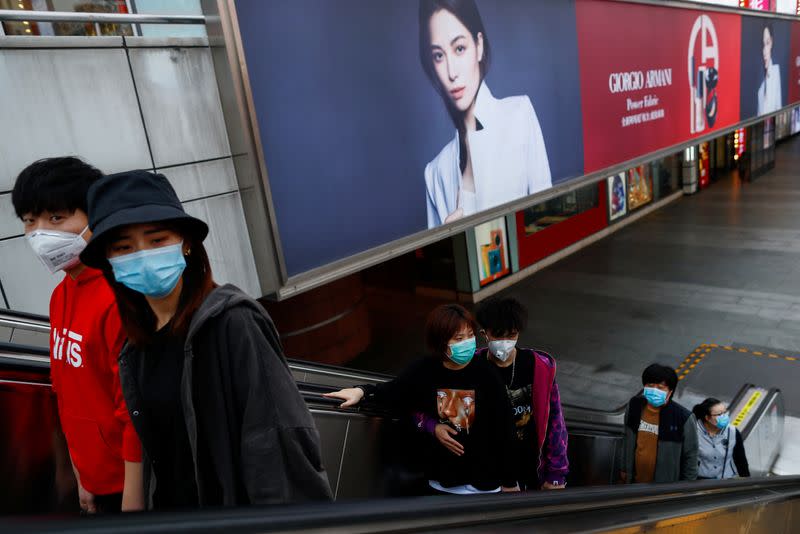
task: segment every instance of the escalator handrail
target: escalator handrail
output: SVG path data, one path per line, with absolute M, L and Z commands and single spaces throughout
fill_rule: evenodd
M 609 486 L 585 488 L 555 492 L 537 492 L 510 494 L 420 497 L 279 506 L 192 510 L 187 512 L 166 512 L 93 518 L 91 522 L 53 518 L 33 519 L 3 518 L 8 526 L 24 528 L 28 532 L 161 532 L 178 528 L 183 531 L 200 532 L 225 529 L 229 531 L 297 531 L 317 529 L 360 532 L 430 530 L 496 524 L 500 522 L 542 518 L 566 518 L 578 513 L 608 511 L 619 513 L 621 521 L 631 521 L 631 507 L 654 505 L 666 513 L 671 509 L 679 510 L 702 499 L 708 509 L 718 509 L 737 499 L 746 499 L 753 504 L 785 499 L 789 496 L 800 496 L 800 476 L 715 480 L 659 484 Z M 638 516 L 635 521 L 646 521 L 651 518 Z
M 36 385 L 49 385 L 49 369 L 50 365 L 47 349 L 11 344 L 0 342 L 0 365 L 3 369 L 21 372 L 34 373 L 42 379 L 36 381 Z M 389 412 L 368 402 L 352 408 L 339 408 L 341 400 L 325 397 L 321 394 L 335 391 L 339 388 L 297 381 L 297 386 L 307 404 L 312 407 L 349 414 L 356 414 L 368 417 L 390 417 Z M 31 379 L 26 378 L 26 383 Z M 6 350 L 11 348 L 15 350 Z
M 49 317 L 44 315 L 7 309 L 0 309 L 0 320 L 8 318 L 9 319 L 21 319 L 28 320 L 45 325 L 49 328 Z
M 0 342 L 0 354 L 5 353 L 19 355 L 35 356 L 39 359 L 45 359 L 49 364 L 49 349 L 42 347 L 13 343 Z
M 380 382 L 391 380 L 393 376 L 385 374 L 345 370 L 339 367 L 292 359 L 287 359 L 291 370 L 301 372 L 318 372 L 342 378 L 352 379 L 353 385 L 374 382 Z M 4 353 L 16 355 L 14 366 L 18 367 L 24 364 L 20 363 L 26 361 L 31 363 L 32 370 L 37 370 L 49 365 L 49 350 L 44 348 L 5 342 L 0 342 L 0 364 L 9 359 L 3 357 Z M 590 425 L 606 425 L 621 418 L 624 413 L 625 407 L 618 408 L 614 410 L 602 410 L 563 403 L 562 406 L 566 414 L 574 421 L 583 421 Z M 331 391 L 337 389 L 332 387 Z
M 292 358 L 287 358 L 290 368 L 295 371 L 304 372 L 304 371 L 351 379 L 354 384 L 359 383 L 376 383 L 387 382 L 393 379 L 394 375 L 369 371 L 359 370 L 353 370 L 346 368 L 315 362 L 306 361 Z
M 43 348 L 10 343 L 0 342 L 0 367 L 17 371 L 38 373 L 46 375 L 50 365 L 48 350 Z M 349 413 L 369 417 L 391 417 L 391 413 L 379 406 L 368 403 L 364 403 L 352 408 L 339 408 L 340 400 L 323 397 L 322 393 L 337 391 L 337 387 L 323 385 L 301 381 L 296 381 L 297 385 L 308 405 L 318 408 L 321 407 L 327 411 L 335 411 L 345 414 Z M 574 416 L 570 418 L 570 429 L 576 431 L 583 431 L 600 432 L 616 435 L 622 431 L 620 425 L 612 422 L 604 421 L 594 421 L 587 417 L 582 420 L 572 412 L 577 409 L 573 408 L 567 411 Z
M 347 408 L 340 408 L 339 406 L 343 401 L 340 399 L 324 397 L 322 393 L 328 393 L 338 390 L 335 387 L 303 382 L 296 382 L 301 394 L 308 405 L 312 408 L 317 408 L 321 407 L 326 411 L 330 411 L 343 414 L 348 414 L 359 415 L 368 417 L 389 418 L 393 418 L 393 414 L 387 409 L 373 403 L 363 402 L 355 406 Z
M 4 309 L 0 309 L 0 326 L 4 326 L 12 328 L 17 328 L 44 333 L 50 331 L 49 318 L 41 315 Z
M 379 382 L 385 382 L 393 379 L 392 375 L 370 371 L 356 370 L 349 370 L 343 371 L 341 367 L 319 363 L 287 358 L 291 369 L 302 372 L 306 371 L 333 375 L 351 379 L 358 383 Z M 42 315 L 5 309 L 0 309 L 0 325 L 42 332 L 48 332 L 50 327 L 49 318 Z

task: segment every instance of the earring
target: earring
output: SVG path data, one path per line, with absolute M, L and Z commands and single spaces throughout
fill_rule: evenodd
M 191 253 L 191 249 L 187 249 L 184 253 L 184 256 L 189 257 Z

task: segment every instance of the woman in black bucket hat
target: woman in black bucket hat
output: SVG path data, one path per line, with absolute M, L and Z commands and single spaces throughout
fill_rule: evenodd
M 89 226 L 94 234 L 80 258 L 85 264 L 102 269 L 114 291 L 128 340 L 120 355 L 120 377 L 128 411 L 143 444 L 144 487 L 150 508 L 162 508 L 278 503 L 315 499 L 331 499 L 330 487 L 322 463 L 318 431 L 289 371 L 275 327 L 267 313 L 257 302 L 232 285 L 215 285 L 203 242 L 209 231 L 205 223 L 185 213 L 173 188 L 163 175 L 138 170 L 102 177 L 89 190 Z

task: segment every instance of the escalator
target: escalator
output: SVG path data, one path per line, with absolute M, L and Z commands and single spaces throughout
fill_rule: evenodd
M 712 532 L 717 533 L 739 532 L 772 534 L 796 532 L 796 520 L 800 512 L 800 477 L 774 477 L 760 479 L 692 482 L 641 486 L 636 485 L 578 489 L 569 491 L 463 496 L 445 496 L 231 509 L 206 509 L 188 512 L 129 514 L 119 517 L 96 517 L 89 520 L 54 518 L 0 518 L 0 526 L 6 531 L 38 533 L 61 532 L 120 533 L 192 532 L 196 533 L 225 531 L 229 533 L 261 532 L 364 533 L 434 532 L 441 533 L 533 532 L 554 534 L 588 532 L 603 532 L 625 534 L 655 531 L 670 533 Z
M 393 421 L 375 407 L 364 406 L 343 410 L 337 407 L 337 401 L 323 397 L 323 393 L 358 384 L 372 384 L 390 380 L 392 376 L 290 359 L 289 366 L 314 417 L 324 444 L 323 453 L 331 484 L 337 499 L 358 498 L 403 494 L 405 490 L 385 480 L 410 476 L 402 473 L 386 474 L 398 470 L 397 464 L 412 462 L 412 458 L 402 457 L 404 450 L 402 422 Z M 14 388 L 14 399 L 23 393 L 36 399 L 49 395 L 49 361 L 47 348 L 49 325 L 46 317 L 0 310 L 0 329 L 6 328 L 6 342 L 0 337 L 0 415 Z M 590 485 L 605 485 L 613 482 L 618 462 L 624 412 L 620 410 L 611 412 L 564 405 L 564 412 L 570 434 L 569 446 L 571 471 L 568 480 L 569 486 Z M 3 373 L 15 368 L 18 380 L 38 385 L 14 386 Z M 49 421 L 55 414 L 48 412 L 37 417 Z M 20 340 L 38 342 L 38 346 L 20 345 Z M 43 401 L 38 400 L 29 404 L 36 406 Z M 0 499 L 0 514 L 5 513 Z M 0 453 L 4 446 L 0 441 Z
M 406 453 L 414 447 L 404 438 L 408 433 L 407 422 L 395 420 L 377 407 L 366 405 L 348 409 L 338 409 L 339 401 L 322 396 L 345 385 L 374 383 L 389 379 L 384 375 L 354 372 L 303 362 L 289 362 L 299 389 L 313 416 L 323 442 L 323 458 L 336 499 L 381 497 L 414 493 L 414 474 L 418 479 L 421 473 L 404 472 L 403 466 L 414 465 L 414 458 Z M 49 385 L 49 362 L 47 349 L 0 342 L 0 421 L 5 422 L 0 429 L 0 480 L 14 480 L 16 485 L 30 488 L 29 494 L 53 493 L 47 483 L 33 484 L 40 467 L 45 472 L 52 471 L 54 458 L 65 457 L 51 436 L 57 428 L 55 405 Z M 609 413 L 564 406 L 570 436 L 571 472 L 568 485 L 588 485 L 609 484 L 616 467 L 620 441 L 622 436 L 621 413 Z M 0 514 L 47 511 L 21 495 L 2 497 L 7 490 L 0 486 Z M 32 442 L 39 454 L 31 456 L 27 453 Z
M 707 525 L 722 521 L 746 521 L 754 525 L 769 524 L 773 532 L 790 532 L 775 521 L 798 513 L 795 500 L 800 496 L 800 477 L 779 477 L 715 482 L 711 481 L 652 486 L 610 486 L 618 469 L 624 411 L 606 412 L 565 405 L 564 410 L 570 437 L 570 490 L 562 492 L 470 497 L 468 507 L 461 498 L 386 498 L 404 494 L 418 475 L 407 463 L 410 448 L 403 440 L 403 424 L 372 406 L 343 410 L 321 394 L 347 385 L 382 382 L 392 377 L 293 360 L 289 365 L 322 436 L 324 460 L 338 503 L 330 505 L 220 511 L 185 514 L 152 514 L 106 523 L 104 519 L 92 523 L 93 528 L 152 532 L 179 528 L 195 530 L 220 529 L 247 531 L 287 531 L 320 529 L 346 532 L 451 530 L 470 531 L 535 529 L 544 532 L 609 531 L 648 525 L 660 528 L 695 521 Z M 74 508 L 74 488 L 64 464 L 64 444 L 57 431 L 57 418 L 48 379 L 49 367 L 47 348 L 3 341 L 0 347 L 0 481 L 0 514 L 50 514 Z M 779 392 L 746 385 L 730 407 L 750 406 L 739 423 L 748 448 L 755 437 L 766 446 L 775 447 L 776 429 L 782 425 L 783 409 Z M 9 340 L 19 340 L 22 332 L 43 334 L 46 343 L 47 319 L 1 311 L 0 327 L 9 330 Z M 39 522 L 4 518 L 34 531 L 86 529 L 69 522 Z M 750 401 L 758 390 L 757 401 Z

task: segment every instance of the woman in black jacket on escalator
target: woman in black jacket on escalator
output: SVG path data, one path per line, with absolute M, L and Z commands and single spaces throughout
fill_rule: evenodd
M 509 401 L 505 389 L 496 372 L 484 358 L 475 358 L 477 326 L 469 311 L 456 304 L 438 306 L 428 317 L 425 329 L 426 343 L 432 354 L 414 362 L 392 381 L 378 385 L 360 386 L 341 390 L 326 395 L 343 400 L 342 407 L 352 406 L 364 400 L 379 403 L 401 417 L 414 417 L 419 429 L 435 438 L 427 441 L 429 460 L 425 474 L 430 488 L 436 493 L 467 494 L 518 491 L 515 466 L 510 452 L 514 444 L 513 425 Z
M 147 507 L 160 509 L 281 503 L 314 499 L 331 500 L 331 492 L 322 462 L 318 431 L 288 368 L 274 324 L 262 306 L 233 285 L 216 285 L 203 243 L 209 228 L 204 222 L 186 214 L 172 186 L 163 175 L 139 170 L 100 178 L 88 192 L 89 225 L 94 235 L 80 257 L 85 264 L 101 269 L 113 289 L 128 340 L 119 357 L 120 378 L 127 409 L 144 448 L 143 473 Z

